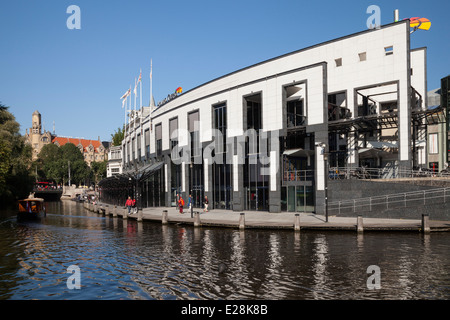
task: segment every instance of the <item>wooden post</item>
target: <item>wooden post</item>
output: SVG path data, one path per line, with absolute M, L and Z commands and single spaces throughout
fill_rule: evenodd
M 201 225 L 200 217 L 200 213 L 199 212 L 195 212 L 194 215 L 194 227 L 200 227 Z
M 137 216 L 137 220 L 138 222 L 142 222 L 143 220 L 143 211 L 142 209 L 138 209 Z
M 115 205 L 113 209 L 113 217 L 117 217 L 117 206 Z
M 363 231 L 363 219 L 361 215 L 358 215 L 357 220 L 357 231 L 358 233 L 362 233 Z
M 294 224 L 294 230 L 296 231 L 300 231 L 300 217 L 298 213 L 296 215 L 295 213 Z
M 422 232 L 424 233 L 428 233 L 430 232 L 429 221 L 429 214 L 422 214 Z
M 245 230 L 245 213 L 240 213 L 239 224 L 239 229 L 243 230 L 244 228 Z
M 164 225 L 168 224 L 168 212 L 167 210 L 163 210 L 162 217 L 162 224 Z

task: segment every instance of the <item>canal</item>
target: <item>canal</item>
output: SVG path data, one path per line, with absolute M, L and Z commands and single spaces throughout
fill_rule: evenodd
M 450 299 L 450 233 L 434 233 L 427 235 L 416 233 L 395 232 L 365 233 L 361 235 L 351 232 L 300 232 L 281 230 L 244 230 L 217 228 L 195 228 L 190 226 L 172 225 L 163 226 L 159 223 L 128 221 L 120 218 L 104 217 L 85 210 L 82 205 L 71 201 L 48 202 L 48 215 L 43 222 L 17 222 L 14 211 L 0 211 L 0 296 L 1 300 L 122 299 L 164 300 L 183 299 L 269 300 L 386 299 Z M 79 271 L 67 273 L 75 267 Z M 79 289 L 72 287 L 79 283 Z

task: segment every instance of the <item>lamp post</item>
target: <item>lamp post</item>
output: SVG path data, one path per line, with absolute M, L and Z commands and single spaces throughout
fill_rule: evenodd
M 325 174 L 324 179 L 325 197 L 325 214 L 326 222 L 328 222 L 328 178 L 329 174 L 328 165 L 328 154 L 325 149 L 325 147 L 323 148 L 324 152 L 323 151 Z

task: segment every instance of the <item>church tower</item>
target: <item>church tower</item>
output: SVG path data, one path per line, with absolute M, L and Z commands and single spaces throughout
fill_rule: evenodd
M 36 110 L 32 115 L 32 126 L 29 131 L 26 135 L 26 141 L 31 145 L 32 149 L 32 160 L 36 160 L 40 151 L 45 144 L 51 143 L 52 137 L 50 132 L 42 132 L 42 125 L 41 114 Z

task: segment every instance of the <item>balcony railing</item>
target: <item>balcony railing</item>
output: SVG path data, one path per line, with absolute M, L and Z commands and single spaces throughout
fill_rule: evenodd
M 306 124 L 306 116 L 291 113 L 287 113 L 287 127 L 290 128 L 298 127 L 303 126 Z

